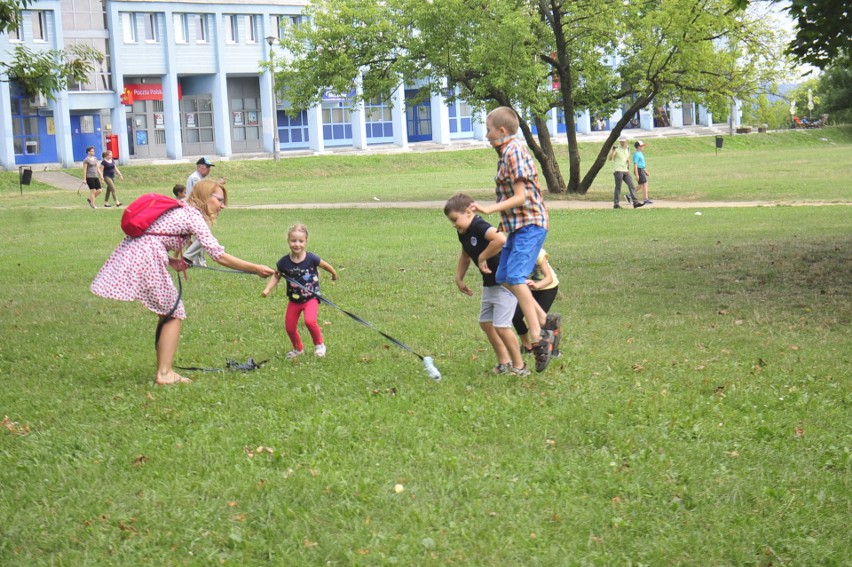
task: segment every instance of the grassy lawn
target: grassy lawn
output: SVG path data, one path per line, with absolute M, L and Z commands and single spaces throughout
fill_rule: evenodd
M 852 178 L 852 160 L 847 158 L 852 141 L 852 127 L 835 127 L 822 129 L 747 135 L 725 136 L 724 148 L 717 156 L 714 137 L 650 138 L 646 149 L 652 198 L 683 201 L 751 201 L 756 200 L 849 202 L 850 196 L 848 179 Z M 278 161 L 254 160 L 219 162 L 214 169 L 214 175 L 226 177 L 235 203 L 244 205 L 277 203 L 346 202 L 371 202 L 375 197 L 385 201 L 442 200 L 455 191 L 466 191 L 479 198 L 492 198 L 495 161 L 493 149 L 446 152 L 411 152 L 402 154 L 295 157 Z M 126 180 L 117 182 L 120 199 L 127 201 L 150 190 L 170 193 L 174 183 L 184 183 L 195 166 L 185 163 L 164 165 L 122 166 Z M 17 172 L 0 172 L 0 207 L 55 206 L 86 207 L 85 198 L 72 192 L 55 190 L 35 182 L 20 196 Z M 611 165 L 607 162 L 587 195 L 548 195 L 548 199 L 578 199 L 609 202 L 612 195 Z M 600 144 L 584 143 L 580 147 L 584 174 L 600 148 Z M 556 146 L 564 176 L 568 175 L 567 146 Z M 69 174 L 79 177 L 79 169 L 68 170 Z
M 849 206 L 678 209 L 554 211 L 546 247 L 562 283 L 554 309 L 564 314 L 563 355 L 544 372 L 519 380 L 489 374 L 495 360 L 477 323 L 478 299 L 459 294 L 453 282 L 459 242 L 440 210 L 226 210 L 214 231 L 230 253 L 272 265 L 285 252 L 284 233 L 291 222 L 305 222 L 311 231 L 310 249 L 335 266 L 342 279 L 322 284 L 327 297 L 437 362 L 445 380 L 431 382 L 418 359 L 326 305 L 320 311 L 329 356 L 284 360 L 290 346 L 283 329 L 283 285 L 263 300 L 263 281 L 251 276 L 192 270 L 183 288 L 187 312 L 178 364 L 222 368 L 228 358 L 270 361 L 252 373 L 189 373 L 195 383 L 170 389 L 153 386 L 155 317 L 138 304 L 102 300 L 87 291 L 91 280 L 121 238 L 117 211 L 84 209 L 82 197 L 35 186 L 19 197 L 16 173 L 0 174 L 0 261 L 0 384 L 0 565 L 501 565 L 714 565 L 848 565 L 852 429 L 851 413 L 852 235 Z M 477 187 L 489 198 L 494 152 L 467 151 L 395 156 L 302 158 L 221 164 L 237 203 L 325 201 L 445 199 L 454 190 Z M 748 187 L 762 182 L 780 199 L 847 202 L 849 161 L 833 151 L 849 149 L 848 130 L 833 130 L 833 144 L 791 133 L 733 137 L 718 158 L 697 139 L 649 141 L 648 164 L 683 190 L 664 198 L 752 200 Z M 126 167 L 125 200 L 148 189 L 168 189 L 184 166 Z M 792 184 L 777 172 L 798 160 L 812 185 Z M 690 189 L 693 179 L 719 181 Z M 597 198 L 610 198 L 605 184 Z

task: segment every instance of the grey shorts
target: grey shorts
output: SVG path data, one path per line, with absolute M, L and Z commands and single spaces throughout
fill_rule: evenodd
M 513 318 L 517 304 L 517 300 L 513 294 L 501 284 L 495 286 L 483 287 L 479 323 L 491 322 L 494 327 L 511 327 Z
M 638 168 L 638 184 L 641 185 L 647 182 L 647 177 L 644 168 Z

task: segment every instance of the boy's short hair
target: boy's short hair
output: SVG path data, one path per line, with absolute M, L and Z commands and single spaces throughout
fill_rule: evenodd
M 487 116 L 487 120 L 491 120 L 492 124 L 498 128 L 502 127 L 506 129 L 508 133 L 513 135 L 516 134 L 519 128 L 519 121 L 516 111 L 510 107 L 502 106 L 494 109 Z
M 180 194 L 185 192 L 186 190 L 186 186 L 182 184 L 175 184 L 173 188 L 173 193 L 176 197 Z
M 462 213 L 466 211 L 475 200 L 468 195 L 463 193 L 457 193 L 450 198 L 446 203 L 444 207 L 444 213 L 447 217 L 451 212 Z

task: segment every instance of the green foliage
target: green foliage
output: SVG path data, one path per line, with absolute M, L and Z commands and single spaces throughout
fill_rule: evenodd
M 0 66 L 8 76 L 19 84 L 30 97 L 41 94 L 51 100 L 55 99 L 56 93 L 65 89 L 69 81 L 73 83 L 83 82 L 94 69 L 94 62 L 102 61 L 103 55 L 90 46 L 82 45 L 73 46 L 69 51 L 57 50 L 33 50 L 24 45 L 16 45 L 12 60 L 0 62 Z
M 32 2 L 29 0 L 0 0 L 0 34 L 9 32 L 19 28 L 21 23 L 21 10 L 25 9 Z
M 823 111 L 829 114 L 829 118 L 832 123 L 843 123 L 848 124 L 852 123 L 852 50 L 843 56 L 836 58 L 825 70 L 820 76 L 818 90 L 822 94 Z

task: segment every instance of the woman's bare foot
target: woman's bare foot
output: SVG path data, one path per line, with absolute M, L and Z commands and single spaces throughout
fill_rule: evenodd
M 156 385 L 170 385 L 182 383 L 189 383 L 192 381 L 190 379 L 182 376 L 173 371 L 170 371 L 166 373 L 159 373 L 158 371 L 155 381 Z

